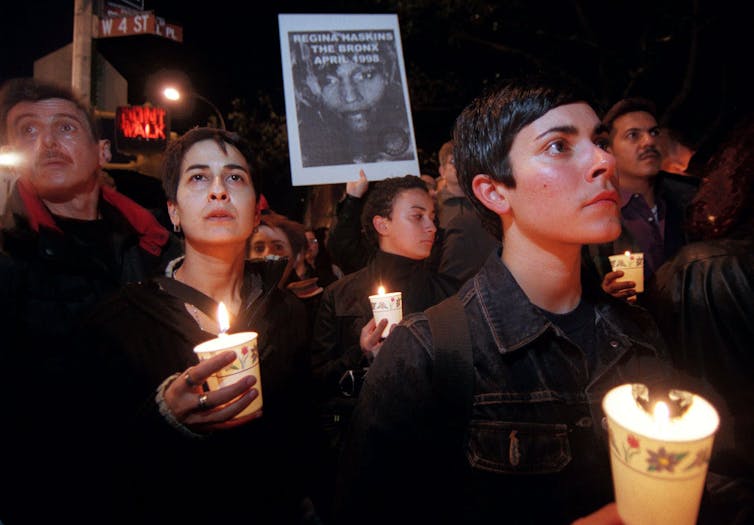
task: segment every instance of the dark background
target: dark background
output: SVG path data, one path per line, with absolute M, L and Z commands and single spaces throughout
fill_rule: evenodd
M 129 103 L 161 102 L 148 90 L 156 77 L 170 71 L 184 71 L 196 91 L 213 101 L 222 110 L 231 129 L 242 124 L 227 117 L 240 99 L 253 114 L 252 125 L 271 113 L 285 115 L 277 22 L 278 13 L 398 13 L 417 142 L 423 171 L 433 171 L 438 147 L 449 138 L 455 116 L 481 89 L 503 77 L 526 74 L 544 68 L 560 70 L 590 86 L 601 109 L 627 94 L 653 98 L 667 124 L 681 129 L 695 145 L 711 144 L 718 133 L 727 129 L 738 116 L 752 109 L 751 77 L 754 23 L 754 8 L 727 0 L 541 1 L 413 0 L 303 1 L 232 2 L 224 0 L 202 3 L 173 0 L 146 0 L 145 9 L 183 27 L 184 40 L 181 44 L 155 36 L 135 36 L 95 40 L 95 48 L 129 80 Z M 33 74 L 33 61 L 72 41 L 74 1 L 70 0 L 44 0 L 4 4 L 0 29 L 0 80 Z M 174 130 L 204 123 L 212 112 L 208 105 L 197 102 L 188 114 L 174 113 Z

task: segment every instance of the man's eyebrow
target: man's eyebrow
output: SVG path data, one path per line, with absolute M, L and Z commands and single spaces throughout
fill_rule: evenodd
M 550 128 L 539 135 L 534 139 L 537 140 L 549 134 L 554 133 L 563 133 L 573 135 L 579 133 L 576 127 L 572 125 L 564 125 L 562 126 L 557 126 Z
M 427 209 L 426 207 L 416 204 L 411 206 L 412 209 L 418 209 L 424 211 L 428 210 Z

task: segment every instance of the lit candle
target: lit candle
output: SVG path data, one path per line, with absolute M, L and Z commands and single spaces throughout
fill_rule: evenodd
M 369 298 L 376 324 L 387 318 L 388 322 L 381 336 L 382 338 L 386 338 L 389 334 L 392 326 L 399 323 L 402 319 L 402 293 L 398 292 L 386 293 L 384 288 L 381 284 L 378 288 L 377 294 L 368 296 Z
M 624 272 L 624 276 L 615 282 L 633 281 L 635 284 L 635 291 L 639 293 L 644 291 L 644 258 L 643 253 L 632 253 L 627 251 L 622 254 L 611 255 L 608 257 L 613 271 L 620 270 Z
M 668 399 L 673 409 L 663 400 L 652 404 L 643 385 L 625 384 L 610 390 L 603 399 L 603 408 L 607 416 L 612 473 L 618 512 L 622 520 L 628 525 L 692 525 L 696 523 L 703 488 L 715 433 L 719 424 L 719 417 L 713 406 L 700 396 L 683 391 L 671 390 Z
M 207 381 L 210 390 L 215 390 L 232 384 L 246 376 L 251 375 L 256 376 L 257 382 L 254 387 L 260 394 L 245 409 L 234 417 L 238 418 L 252 413 L 262 408 L 262 389 L 259 358 L 256 332 L 240 332 L 228 335 L 229 323 L 229 316 L 226 308 L 221 301 L 217 312 L 219 332 L 217 337 L 195 346 L 194 351 L 200 360 L 206 360 L 224 351 L 231 350 L 235 352 L 236 358 L 233 362 L 210 376 Z

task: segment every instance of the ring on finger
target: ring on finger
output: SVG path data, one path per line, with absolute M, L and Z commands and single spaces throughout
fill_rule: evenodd
M 189 370 L 185 372 L 184 377 L 186 383 L 190 388 L 194 388 L 198 386 L 198 384 L 191 378 Z
M 201 410 L 206 410 L 210 408 L 210 406 L 208 402 L 208 395 L 206 394 L 200 394 L 198 398 L 198 409 Z

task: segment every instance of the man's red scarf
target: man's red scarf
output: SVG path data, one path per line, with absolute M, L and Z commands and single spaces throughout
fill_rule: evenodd
M 150 212 L 126 196 L 107 186 L 102 186 L 101 193 L 103 199 L 118 210 L 126 219 L 140 236 L 139 246 L 151 255 L 159 256 L 162 249 L 169 239 L 169 233 Z M 63 233 L 54 220 L 53 216 L 36 193 L 32 186 L 23 179 L 18 179 L 17 184 L 18 191 L 27 212 L 27 218 L 32 229 L 38 233 L 40 226 Z

